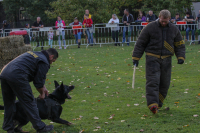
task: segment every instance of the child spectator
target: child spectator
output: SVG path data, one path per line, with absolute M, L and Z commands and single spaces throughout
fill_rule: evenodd
M 82 29 L 75 29 L 77 30 L 73 30 L 73 33 L 75 37 L 76 41 L 77 45 L 78 43 L 78 47 L 79 49 L 81 44 L 80 41 L 81 41 Z M 70 23 L 69 26 L 73 26 L 82 25 L 82 23 L 78 21 L 78 19 L 76 16 L 74 19 L 74 22 Z
M 53 38 L 54 35 L 53 30 L 51 27 L 50 30 L 48 33 L 49 46 L 50 47 L 52 48 Z
M 83 25 L 87 28 L 86 33 L 88 37 L 88 43 L 92 45 L 89 46 L 93 46 L 93 31 L 92 26 L 93 22 L 91 18 L 89 18 L 89 14 L 85 14 L 85 18 L 87 18 L 83 21 Z
M 61 44 L 61 35 L 62 37 L 63 42 L 64 46 L 64 49 L 66 49 L 65 35 L 64 26 L 65 28 L 65 23 L 62 19 L 61 21 L 61 17 L 59 15 L 57 18 L 57 22 L 56 20 L 55 25 L 59 33 L 58 35 L 59 49 L 62 49 Z

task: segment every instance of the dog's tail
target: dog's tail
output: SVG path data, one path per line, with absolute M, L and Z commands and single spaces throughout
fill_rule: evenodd
M 0 110 L 4 110 L 4 106 L 0 105 Z

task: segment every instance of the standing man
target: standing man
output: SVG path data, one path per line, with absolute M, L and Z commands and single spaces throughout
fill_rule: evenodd
M 154 114 L 157 113 L 157 110 L 162 107 L 165 98 L 166 98 L 170 83 L 171 77 L 171 69 L 172 57 L 175 54 L 177 58 L 178 62 L 178 64 L 183 64 L 185 59 L 185 45 L 180 32 L 176 25 L 170 23 L 169 21 L 171 17 L 171 13 L 167 10 L 161 10 L 159 14 L 159 19 L 156 21 L 149 23 L 142 31 L 136 43 L 136 45 L 134 49 L 132 58 L 133 60 L 133 64 L 137 66 L 138 66 L 138 63 L 144 52 L 146 52 L 146 93 L 147 105 L 148 107 Z
M 88 8 L 87 10 L 86 8 L 85 13 L 83 17 L 83 21 L 82 22 L 86 19 L 85 14 L 88 14 L 88 18 L 91 19 L 92 19 L 93 22 L 93 17 L 89 12 Z M 85 38 L 87 41 L 87 35 L 86 37 L 87 32 L 86 29 L 84 29 L 83 34 L 84 34 L 86 38 Z M 84 26 L 83 24 L 83 28 L 87 28 Z
M 35 29 L 36 32 L 37 30 L 36 35 L 37 47 L 39 47 L 39 39 L 41 42 L 41 47 L 42 45 L 41 50 L 43 50 L 44 42 L 44 35 L 43 37 L 42 32 L 39 31 L 39 29 L 44 27 L 44 26 L 43 22 L 42 22 L 40 17 L 37 17 L 37 21 L 34 22 L 32 28 Z
M 126 40 L 126 32 L 128 31 L 127 47 L 128 45 L 129 47 L 129 44 L 131 36 L 131 32 L 133 28 L 132 26 L 131 28 L 131 24 L 134 20 L 133 15 L 129 13 L 129 11 L 130 10 L 126 9 L 125 8 L 124 13 L 122 20 L 122 23 L 124 23 L 123 34 L 123 39 L 122 43 L 124 43 Z
M 196 20 L 198 23 L 198 41 L 199 39 L 198 44 L 200 44 L 200 11 L 199 9 L 199 13 L 197 17 L 196 16 Z
M 154 15 L 152 10 L 150 10 L 148 16 L 147 14 L 146 20 L 147 22 L 151 22 L 156 20 L 156 18 L 155 13 Z
M 185 19 L 182 20 L 188 22 L 186 23 L 190 25 L 187 25 L 186 34 L 186 41 L 190 40 L 189 39 L 189 32 L 192 31 L 192 42 L 194 45 L 195 41 L 194 43 L 195 37 L 195 25 L 191 25 L 194 24 L 195 24 L 194 19 L 195 18 L 191 15 L 189 14 L 191 13 L 187 12 L 186 13 Z
M 10 24 L 6 21 L 8 20 L 4 20 L 3 23 L 3 28 L 5 36 L 8 36 L 10 32 L 9 28 L 10 30 Z
M 13 122 L 14 108 L 16 97 L 17 97 L 19 101 L 22 105 L 29 119 L 33 126 L 39 133 L 42 132 L 48 132 L 52 130 L 53 130 L 53 125 L 46 126 L 45 123 L 42 122 L 40 116 L 39 118 L 39 113 L 36 102 L 32 93 L 31 87 L 29 84 L 29 82 L 33 81 L 33 83 L 40 95 L 39 98 L 44 99 L 46 94 L 48 97 L 48 91 L 44 85 L 45 83 L 46 75 L 52 63 L 55 62 L 58 57 L 58 53 L 55 49 L 51 48 L 47 49 L 49 50 L 38 52 L 32 52 L 30 51 L 23 54 L 19 56 L 6 65 L 2 70 L 0 75 L 2 92 L 4 104 L 4 118 L 3 129 L 9 133 L 14 133 L 14 126 Z

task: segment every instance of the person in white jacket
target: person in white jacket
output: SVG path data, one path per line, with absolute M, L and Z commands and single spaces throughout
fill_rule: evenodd
M 115 46 L 117 46 L 117 43 L 120 47 L 120 43 L 118 43 L 118 39 L 119 25 L 116 26 L 118 27 L 113 27 L 111 28 L 112 34 L 112 38 L 115 43 Z M 111 24 L 119 24 L 119 20 L 116 14 L 112 14 L 112 18 L 110 19 L 108 23 Z

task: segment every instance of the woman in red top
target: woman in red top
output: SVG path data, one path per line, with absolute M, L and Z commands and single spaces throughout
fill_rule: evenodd
M 85 18 L 87 18 L 83 21 L 83 25 L 88 29 L 86 29 L 86 33 L 88 37 L 88 43 L 92 45 L 90 46 L 93 46 L 93 31 L 92 26 L 93 22 L 91 18 L 89 18 L 89 14 L 85 14 Z

